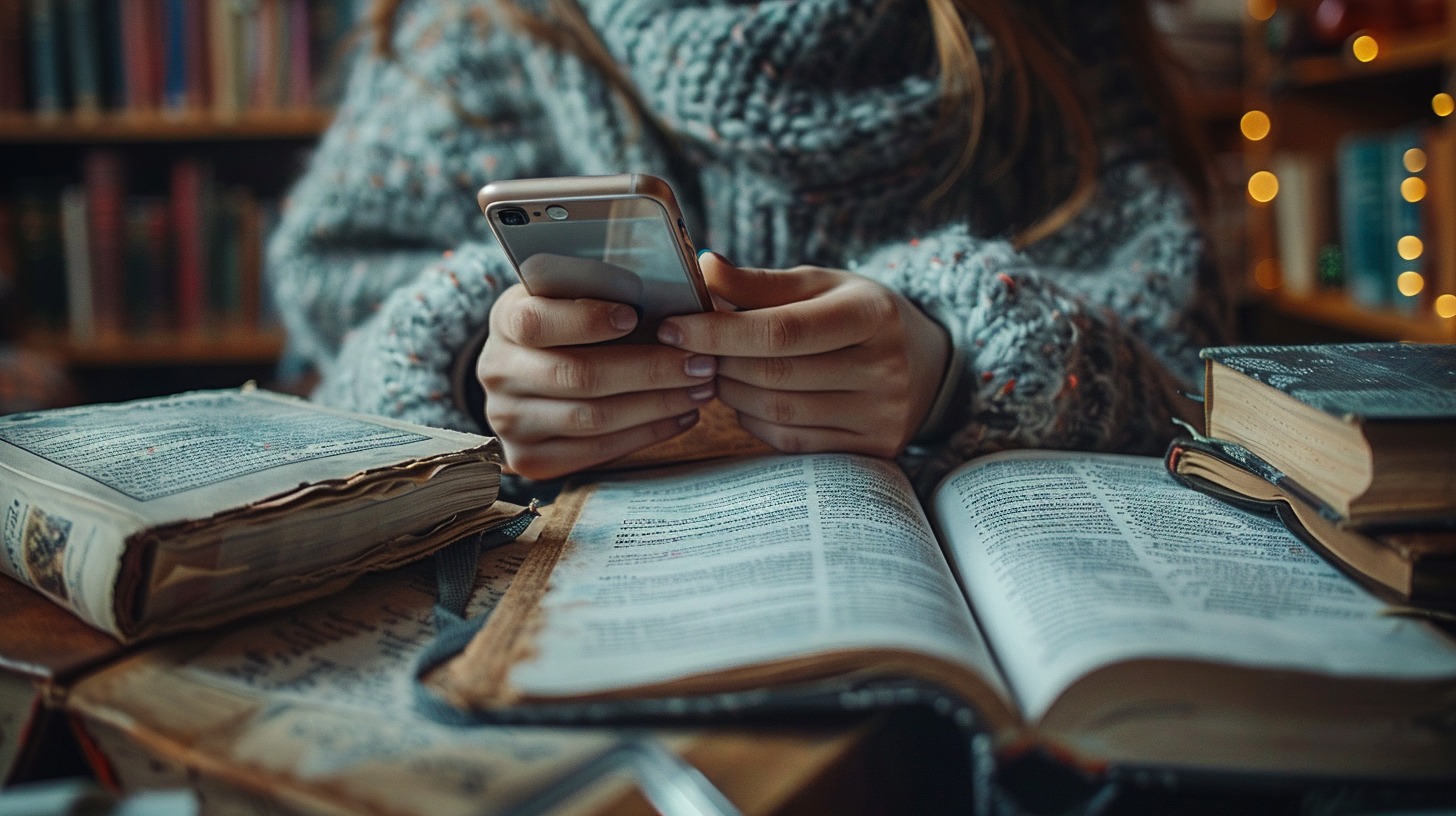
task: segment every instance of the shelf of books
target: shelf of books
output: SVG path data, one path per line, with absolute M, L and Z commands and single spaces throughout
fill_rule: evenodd
M 78 368 L 269 363 L 278 358 L 283 342 L 263 281 L 264 245 L 278 217 L 281 197 L 302 166 L 306 151 L 327 127 L 361 0 L 0 0 L 0 147 L 7 159 L 0 167 L 0 298 L 16 298 L 21 326 L 3 331 Z
M 1296 4 L 1249 0 L 1246 27 L 1245 110 L 1238 123 L 1244 142 L 1247 213 L 1247 292 L 1252 300 L 1278 313 L 1368 338 L 1456 343 L 1456 122 L 1452 122 L 1456 48 L 1456 0 L 1406 0 L 1384 3 Z M 1315 14 L 1315 7 L 1341 6 L 1343 15 Z

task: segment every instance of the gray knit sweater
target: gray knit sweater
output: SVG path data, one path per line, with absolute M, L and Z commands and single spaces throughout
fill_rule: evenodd
M 976 171 L 932 208 L 920 207 L 955 148 L 935 131 L 937 86 L 922 3 L 911 0 L 693 0 L 581 0 L 587 15 L 674 144 L 639 126 L 604 80 L 571 55 L 554 52 L 509 27 L 483 2 L 406 2 L 396 28 L 397 60 L 357 56 L 338 115 L 290 198 L 268 253 L 269 275 L 293 345 L 323 375 L 316 400 L 445 427 L 480 430 L 483 420 L 463 407 L 461 380 L 495 297 L 515 280 L 474 201 L 475 190 L 492 179 L 643 171 L 668 177 L 697 220 L 693 236 L 741 266 L 778 267 L 807 263 L 853 270 L 899 291 L 945 326 L 954 339 L 953 398 L 940 436 L 908 461 L 924 486 L 962 459 L 993 449 L 1026 446 L 1156 452 L 1174 429 L 1169 416 L 1187 412 L 1176 393 L 1199 373 L 1198 348 L 1217 339 L 1222 299 L 1214 286 L 1187 196 L 1171 170 L 1127 61 L 1111 4 L 1058 0 L 1025 0 L 1087 68 L 1078 72 L 1101 143 L 1099 181 L 1093 201 L 1068 227 L 1021 252 L 1008 241 L 1026 184 L 1057 180 L 1065 149 L 1054 128 L 1034 122 L 1025 159 L 999 184 L 982 184 Z M 1006 88 L 989 87 L 987 155 L 994 153 Z M 996 46 L 984 35 L 975 42 L 988 66 Z

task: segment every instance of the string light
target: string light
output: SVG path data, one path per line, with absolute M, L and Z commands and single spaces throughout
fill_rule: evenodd
M 1247 0 L 1246 7 L 1249 15 L 1254 19 L 1260 21 L 1268 21 L 1274 14 L 1277 7 L 1275 0 Z
M 1397 240 L 1397 251 L 1401 258 L 1405 260 L 1410 261 L 1420 258 L 1423 253 L 1423 242 L 1419 237 L 1412 235 L 1406 235 Z
M 1245 138 L 1251 141 L 1257 141 L 1266 137 L 1271 129 L 1271 122 L 1269 117 L 1265 112 L 1258 110 L 1250 110 L 1243 115 L 1240 121 L 1240 129 Z
M 1416 203 L 1421 201 L 1425 198 L 1427 191 L 1427 187 L 1425 181 L 1421 178 L 1412 176 L 1405 179 L 1401 184 L 1400 188 L 1401 194 L 1405 201 L 1412 203 Z
M 1271 171 L 1262 170 L 1254 173 L 1250 178 L 1248 184 L 1248 193 L 1253 200 L 1260 203 L 1267 203 L 1273 200 L 1277 195 L 1279 187 L 1278 179 Z
M 1449 93 L 1442 92 L 1433 95 L 1431 105 L 1434 113 L 1440 117 L 1445 117 L 1449 116 L 1456 111 L 1456 99 Z
M 1351 44 L 1351 51 L 1355 59 L 1363 63 L 1368 63 L 1376 59 L 1379 53 L 1379 46 L 1375 38 L 1367 34 L 1363 34 L 1356 37 Z
M 1406 170 L 1412 173 L 1419 173 L 1425 169 L 1427 162 L 1427 157 L 1425 152 L 1420 148 L 1416 147 L 1406 150 L 1402 157 L 1402 163 Z
M 1413 297 L 1419 294 L 1424 287 L 1424 279 L 1418 272 L 1412 271 L 1407 271 L 1400 274 L 1397 279 L 1397 287 L 1402 295 L 1408 297 Z
M 1456 317 L 1456 294 L 1451 294 L 1447 293 L 1439 296 L 1436 300 L 1434 306 L 1436 312 L 1440 317 L 1449 319 L 1450 318 Z

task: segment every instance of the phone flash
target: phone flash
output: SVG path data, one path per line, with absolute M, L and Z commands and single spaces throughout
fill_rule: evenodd
M 568 212 L 565 208 L 558 205 L 554 205 L 546 208 L 546 213 L 551 219 L 559 221 L 568 218 Z

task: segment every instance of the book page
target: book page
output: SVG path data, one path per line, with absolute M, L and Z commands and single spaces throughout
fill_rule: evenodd
M 1179 658 L 1339 675 L 1391 678 L 1456 677 L 1456 646 L 1421 622 L 1380 615 L 1384 605 L 1319 557 L 1273 519 L 1242 512 L 1174 482 L 1156 458 L 1046 452 L 991 455 L 959 468 L 936 490 L 934 515 L 970 599 L 1029 721 L 1038 719 L 1067 685 L 1096 667 L 1131 658 Z
M 146 769 L 176 765 L 188 771 L 182 782 L 194 785 L 199 774 L 310 812 L 388 813 L 433 816 L 506 811 L 619 741 L 621 736 L 605 730 L 450 726 L 430 720 L 414 709 L 413 663 L 435 634 L 431 611 L 437 594 L 431 565 L 416 564 L 397 571 L 368 576 L 343 593 L 214 634 L 171 640 L 148 648 L 77 683 L 66 704 L 107 747 L 124 786 L 147 784 Z M 483 554 L 468 614 L 480 614 L 496 603 L 531 545 L 523 540 Z
M 906 477 L 892 462 L 846 455 L 767 457 L 624 476 L 598 483 L 579 514 L 541 605 L 542 626 L 530 655 L 511 669 L 510 686 L 528 695 L 565 696 L 636 686 L 765 662 L 839 650 L 879 647 L 932 653 L 994 678 L 993 664 Z

